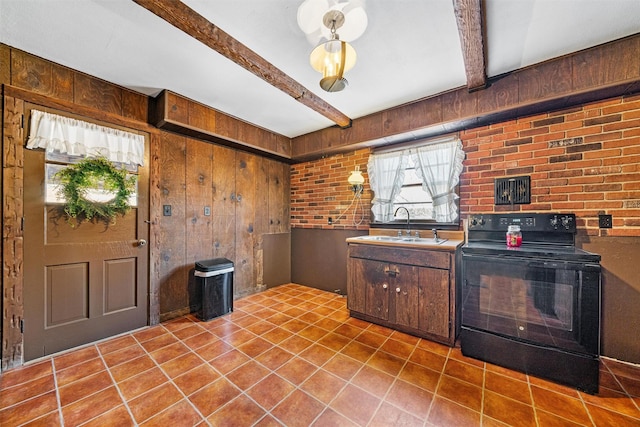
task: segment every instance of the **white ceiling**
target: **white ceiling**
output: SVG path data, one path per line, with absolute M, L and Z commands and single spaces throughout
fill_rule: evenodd
M 246 121 L 289 137 L 293 137 L 331 126 L 332 122 L 202 44 L 130 0 L 0 0 L 0 42 L 41 57 L 151 96 L 167 89 Z M 303 0 L 183 0 L 186 4 L 352 119 L 467 84 L 452 0 L 365 0 L 369 25 L 363 35 L 352 43 L 358 54 L 357 66 L 345 75 L 350 85 L 342 92 L 326 93 L 318 85 L 320 75 L 309 66 L 308 57 L 313 47 L 297 25 L 297 9 Z M 640 0 L 485 0 L 487 71 L 489 77 L 640 32 Z

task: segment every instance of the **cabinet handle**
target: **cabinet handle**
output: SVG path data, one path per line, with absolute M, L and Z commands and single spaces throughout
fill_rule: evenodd
M 392 277 L 394 277 L 398 276 L 400 272 L 398 268 L 395 265 L 393 270 L 389 267 L 388 266 L 384 268 L 384 273 Z
M 401 288 L 399 287 L 397 287 L 396 290 L 397 293 L 400 293 L 401 292 Z
M 387 289 L 388 288 L 388 284 L 387 283 L 383 283 L 382 287 L 384 288 L 382 289 Z

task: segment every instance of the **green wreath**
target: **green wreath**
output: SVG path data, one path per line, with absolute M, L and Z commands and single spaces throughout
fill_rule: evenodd
M 64 211 L 68 217 L 68 222 L 73 225 L 71 219 L 77 222 L 103 220 L 110 224 L 115 223 L 116 215 L 123 215 L 131 209 L 128 200 L 135 190 L 136 177 L 128 176 L 126 170 L 119 170 L 106 158 L 98 158 L 87 158 L 56 173 L 54 177 L 60 181 L 59 193 L 66 201 Z M 97 188 L 100 183 L 104 191 L 115 194 L 112 199 L 102 202 L 87 199 L 87 191 Z

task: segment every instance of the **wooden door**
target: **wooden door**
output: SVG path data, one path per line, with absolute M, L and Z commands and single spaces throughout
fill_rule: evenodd
M 148 321 L 148 247 L 145 243 L 148 237 L 148 167 L 139 168 L 138 191 L 138 205 L 122 217 L 118 217 L 114 225 L 85 222 L 74 228 L 69 225 L 60 213 L 59 205 L 45 204 L 45 158 L 42 150 L 25 150 L 24 173 L 24 236 L 25 240 L 24 281 L 24 356 L 27 361 L 145 326 Z
M 420 294 L 419 299 L 420 309 L 419 328 L 428 333 L 440 336 L 448 340 L 449 339 L 450 305 L 449 292 L 450 288 L 449 279 L 449 271 L 432 268 L 419 268 L 419 278 Z

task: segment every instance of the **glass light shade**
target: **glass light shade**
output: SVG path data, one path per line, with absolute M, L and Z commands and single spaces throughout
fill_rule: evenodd
M 310 59 L 311 66 L 317 71 L 323 74 L 323 77 L 335 76 L 347 72 L 355 65 L 357 56 L 355 51 L 350 44 L 337 39 L 333 39 L 320 44 L 311 52 Z M 346 52 L 344 64 L 341 69 L 342 54 L 341 52 L 344 47 Z
M 355 186 L 358 185 L 363 185 L 365 181 L 361 171 L 360 172 L 359 168 L 351 172 L 350 176 L 348 178 L 348 183 Z

